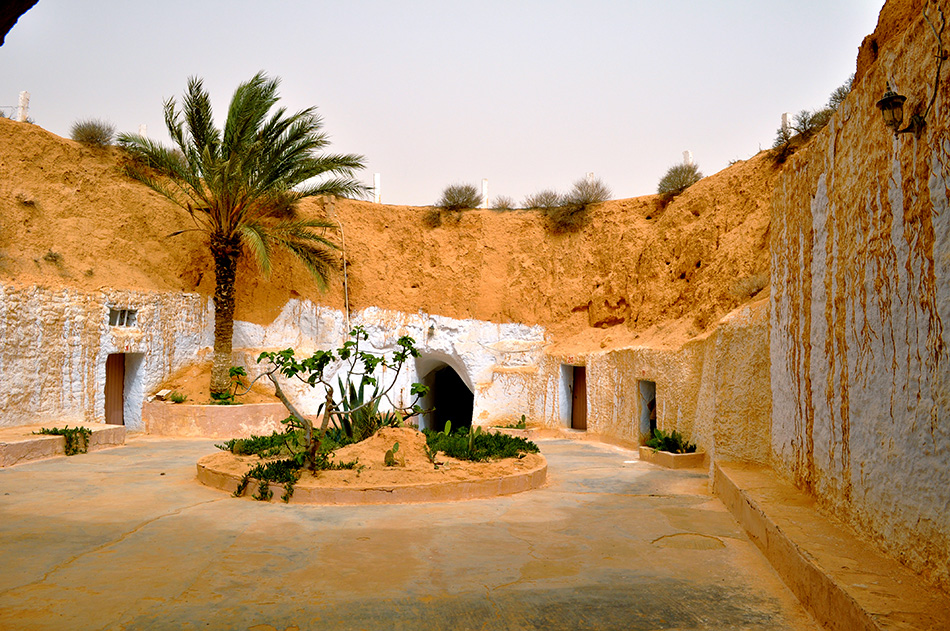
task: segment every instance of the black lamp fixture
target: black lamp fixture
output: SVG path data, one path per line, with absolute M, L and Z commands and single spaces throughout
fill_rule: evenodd
M 941 26 L 939 32 L 926 14 L 926 5 L 923 15 L 938 42 L 936 57 L 937 63 L 933 91 L 930 101 L 923 113 L 918 111 L 913 114 L 908 124 L 904 129 L 900 129 L 903 119 L 903 107 L 906 97 L 894 92 L 888 81 L 885 94 L 877 103 L 877 107 L 881 110 L 885 125 L 893 130 L 895 135 L 904 133 L 913 132 L 917 138 L 926 125 L 925 120 L 935 102 L 939 85 L 940 75 L 943 62 L 948 58 L 948 52 L 943 48 L 942 36 L 946 23 L 943 12 L 938 9 L 941 20 Z
M 913 115 L 906 128 L 900 129 L 903 119 L 903 105 L 906 100 L 905 96 L 895 93 L 888 82 L 886 91 L 883 97 L 877 102 L 877 106 L 881 111 L 885 125 L 893 130 L 895 135 L 903 133 L 913 132 L 918 138 L 925 125 L 925 121 L 924 117 L 930 108 L 923 115 L 917 114 Z

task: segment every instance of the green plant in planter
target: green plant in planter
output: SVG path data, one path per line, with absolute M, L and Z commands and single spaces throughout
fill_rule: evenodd
M 242 378 L 248 376 L 245 368 L 238 366 L 233 366 L 229 368 L 228 374 L 230 381 L 230 387 L 225 392 L 221 393 L 211 392 L 211 397 L 214 403 L 221 405 L 239 405 L 234 396 L 241 396 L 250 391 L 250 386 L 246 386 Z M 239 394 L 237 388 L 244 388 L 244 391 Z
M 663 451 L 676 454 L 693 453 L 696 451 L 696 445 L 689 442 L 674 429 L 669 435 L 658 428 L 653 431 L 653 436 L 647 441 L 646 446 L 658 451 Z
M 385 424 L 399 425 L 405 420 L 424 411 L 418 403 L 428 392 L 428 387 L 414 382 L 409 389 L 414 399 L 407 405 L 397 405 L 388 397 L 398 380 L 402 368 L 408 360 L 419 355 L 413 339 L 406 335 L 396 341 L 397 349 L 389 355 L 372 353 L 362 349 L 361 344 L 369 338 L 364 328 L 356 326 L 350 333 L 351 338 L 336 350 L 318 350 L 309 357 L 297 358 L 293 349 L 261 353 L 257 362 L 267 361 L 269 365 L 256 379 L 267 377 L 275 387 L 275 394 L 292 415 L 285 422 L 289 429 L 301 430 L 301 450 L 293 458 L 315 471 L 325 443 L 345 438 L 350 441 L 367 438 Z M 326 400 L 321 406 L 319 424 L 300 413 L 287 399 L 277 379 L 277 375 L 296 379 L 312 387 L 323 388 Z M 336 389 L 327 372 L 341 364 L 346 378 L 338 378 Z M 393 410 L 380 415 L 378 408 L 385 398 Z M 372 394 L 366 397 L 364 386 L 373 386 Z M 332 425 L 340 426 L 340 432 L 332 432 Z
M 75 428 L 69 428 L 68 425 L 61 428 L 42 428 L 38 431 L 32 433 L 36 435 L 60 435 L 65 437 L 65 455 L 69 456 L 81 453 L 87 453 L 88 447 L 88 441 L 92 432 L 87 428 L 79 426 Z
M 399 443 L 395 442 L 392 448 L 386 451 L 384 458 L 384 462 L 385 466 L 390 467 L 397 466 L 398 462 L 395 454 L 399 451 Z
M 169 396 L 169 398 L 172 402 L 177 404 L 184 403 L 187 399 L 187 395 L 177 391 L 173 391 Z
M 482 432 L 480 426 L 471 431 L 464 427 L 458 429 L 455 433 L 449 434 L 428 429 L 423 430 L 427 441 L 427 453 L 433 454 L 430 458 L 434 462 L 434 453 L 441 451 L 447 456 L 462 460 L 483 461 L 516 457 L 521 458 L 527 453 L 538 453 L 539 449 L 536 444 L 523 438 L 510 436 L 502 433 Z

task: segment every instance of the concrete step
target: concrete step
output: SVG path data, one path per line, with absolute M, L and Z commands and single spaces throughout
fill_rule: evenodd
M 813 498 L 777 476 L 769 468 L 735 463 L 715 463 L 714 490 L 802 603 L 826 628 L 834 630 L 950 630 L 950 598 L 942 591 L 927 584 L 916 574 L 856 535 L 846 526 L 820 513 Z
M 86 427 L 92 432 L 88 442 L 88 451 L 94 451 L 105 448 L 123 445 L 127 436 L 125 426 L 90 423 L 61 423 L 52 422 L 39 424 L 0 428 L 0 467 L 6 467 L 31 461 L 65 455 L 65 436 L 33 434 L 43 428 Z

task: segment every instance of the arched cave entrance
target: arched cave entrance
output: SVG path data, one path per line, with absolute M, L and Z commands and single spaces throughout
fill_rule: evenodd
M 420 362 L 420 364 L 429 364 L 428 369 L 420 381 L 431 389 L 422 404 L 425 409 L 435 409 L 430 413 L 424 414 L 421 420 L 421 427 L 441 431 L 445 428 L 446 421 L 450 420 L 452 428 L 466 427 L 470 428 L 472 424 L 474 401 L 474 395 L 467 384 L 453 367 L 443 362 Z

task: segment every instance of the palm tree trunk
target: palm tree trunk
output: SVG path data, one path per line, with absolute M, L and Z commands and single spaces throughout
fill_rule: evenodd
M 211 250 L 215 265 L 215 291 L 213 299 L 215 313 L 214 346 L 210 391 L 212 395 L 229 393 L 231 381 L 229 371 L 231 367 L 235 297 L 234 293 L 237 264 L 240 252 L 240 243 L 235 239 L 228 239 L 215 235 L 211 235 Z

